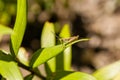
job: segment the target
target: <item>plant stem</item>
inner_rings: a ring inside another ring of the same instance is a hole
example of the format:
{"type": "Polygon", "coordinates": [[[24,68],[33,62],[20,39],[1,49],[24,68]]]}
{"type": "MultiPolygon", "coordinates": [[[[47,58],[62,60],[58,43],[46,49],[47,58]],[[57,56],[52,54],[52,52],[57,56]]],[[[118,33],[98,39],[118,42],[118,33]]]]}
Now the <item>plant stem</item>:
{"type": "Polygon", "coordinates": [[[90,39],[86,38],[84,39],[79,39],[69,43],[65,43],[66,47],[68,47],[78,42],[84,41],[88,41],[90,39]]]}
{"type": "Polygon", "coordinates": [[[31,73],[32,74],[37,76],[43,80],[46,80],[46,77],[45,77],[39,73],[35,71],[34,70],[34,69],[29,68],[31,67],[26,66],[19,62],[18,61],[18,65],[26,70],[30,71],[31,73]]]}

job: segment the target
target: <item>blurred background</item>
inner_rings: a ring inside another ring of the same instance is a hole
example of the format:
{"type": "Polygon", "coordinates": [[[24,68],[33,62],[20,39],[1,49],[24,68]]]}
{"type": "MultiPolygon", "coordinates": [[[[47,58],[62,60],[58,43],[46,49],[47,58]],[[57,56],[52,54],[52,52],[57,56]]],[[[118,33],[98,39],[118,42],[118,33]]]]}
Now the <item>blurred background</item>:
{"type": "MultiPolygon", "coordinates": [[[[56,34],[60,34],[59,33],[62,27],[66,23],[70,25],[71,31],[71,35],[74,36],[79,35],[81,39],[82,38],[89,38],[91,39],[87,42],[83,42],[79,43],[73,45],[72,68],[77,71],[81,71],[89,73],[91,73],[95,70],[111,63],[115,61],[120,59],[120,0],[28,0],[28,9],[27,18],[28,20],[27,27],[23,41],[22,46],[30,53],[34,52],[35,51],[40,48],[40,37],[43,26],[46,21],[54,22],[55,26],[56,34]]],[[[16,0],[0,0],[0,24],[3,24],[9,26],[13,28],[16,16],[16,0]]],[[[9,45],[8,47],[10,37],[8,36],[10,35],[5,35],[0,41],[0,48],[4,49],[8,51],[9,49],[9,45]]]]}

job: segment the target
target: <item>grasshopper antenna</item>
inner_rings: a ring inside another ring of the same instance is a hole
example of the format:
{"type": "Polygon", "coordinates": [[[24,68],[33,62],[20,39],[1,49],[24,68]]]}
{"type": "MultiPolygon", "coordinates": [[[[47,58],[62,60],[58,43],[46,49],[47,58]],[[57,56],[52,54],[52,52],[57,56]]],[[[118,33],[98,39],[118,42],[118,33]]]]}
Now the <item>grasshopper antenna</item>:
{"type": "Polygon", "coordinates": [[[53,32],[51,31],[59,41],[61,43],[63,43],[62,39],[53,32]]]}

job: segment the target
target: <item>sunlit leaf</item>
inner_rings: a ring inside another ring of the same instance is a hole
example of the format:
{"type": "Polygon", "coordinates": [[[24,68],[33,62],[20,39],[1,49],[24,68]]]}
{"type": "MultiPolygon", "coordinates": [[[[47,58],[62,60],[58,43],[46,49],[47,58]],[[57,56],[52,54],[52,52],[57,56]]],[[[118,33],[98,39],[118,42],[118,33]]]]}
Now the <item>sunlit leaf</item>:
{"type": "Polygon", "coordinates": [[[67,44],[65,43],[66,44],[62,44],[50,47],[40,49],[34,53],[34,56],[33,54],[32,58],[30,62],[30,66],[34,68],[42,64],[43,63],[44,63],[50,59],[54,57],[60,53],[66,48],[72,45],[73,44],[78,43],[76,42],[85,41],[89,39],[79,39],[81,40],[76,40],[67,44]]]}
{"type": "Polygon", "coordinates": [[[114,78],[120,71],[120,61],[118,61],[112,64],[107,66],[100,69],[99,69],[93,73],[93,76],[95,76],[97,80],[110,80],[114,78]]]}
{"type": "Polygon", "coordinates": [[[64,47],[66,47],[62,44],[59,45],[50,47],[40,49],[34,53],[32,58],[30,62],[30,66],[34,68],[42,64],[43,63],[44,63],[50,59],[54,57],[64,50],[64,47]]]}
{"type": "Polygon", "coordinates": [[[69,38],[71,36],[70,33],[70,26],[67,24],[65,24],[62,29],[60,33],[60,37],[65,38],[69,38]]]}
{"type": "Polygon", "coordinates": [[[18,55],[17,54],[22,41],[24,34],[26,26],[26,0],[17,0],[17,12],[16,21],[14,26],[13,33],[11,36],[11,50],[12,48],[11,52],[16,54],[14,55],[18,55]]]}
{"type": "Polygon", "coordinates": [[[12,29],[4,25],[0,24],[0,35],[9,34],[10,34],[14,31],[12,29]]]}
{"type": "Polygon", "coordinates": [[[49,78],[48,76],[47,80],[96,80],[94,77],[88,74],[81,72],[65,71],[61,71],[63,72],[59,72],[53,73],[49,78]]]}
{"type": "MultiPolygon", "coordinates": [[[[43,28],[41,36],[41,46],[42,48],[54,46],[55,44],[55,35],[54,24],[49,22],[46,22],[43,28]]],[[[50,72],[55,72],[56,66],[55,62],[55,58],[53,58],[51,59],[45,63],[45,66],[47,75],[50,74],[52,73],[50,72]]]]}
{"type": "Polygon", "coordinates": [[[23,80],[22,76],[16,63],[14,62],[8,62],[0,60],[0,74],[5,78],[7,79],[5,80],[23,80]]]}
{"type": "MultiPolygon", "coordinates": [[[[57,63],[56,62],[57,66],[57,70],[63,70],[61,69],[66,70],[70,70],[71,68],[71,63],[72,51],[71,46],[67,48],[63,51],[63,52],[56,57],[57,63]],[[59,61],[60,60],[62,61],[59,61]]],[[[61,37],[59,38],[69,38],[70,36],[70,26],[67,24],[65,24],[62,29],[59,36],[61,37]]]]}
{"type": "Polygon", "coordinates": [[[52,23],[46,22],[43,28],[41,38],[41,46],[42,48],[54,46],[55,44],[55,37],[54,24],[52,23]]]}
{"type": "Polygon", "coordinates": [[[8,34],[12,34],[13,30],[7,26],[0,24],[0,42],[2,39],[3,35],[8,34]]]}
{"type": "Polygon", "coordinates": [[[23,64],[27,66],[29,66],[29,55],[25,49],[26,48],[21,47],[19,50],[17,57],[19,61],[23,64]]]}

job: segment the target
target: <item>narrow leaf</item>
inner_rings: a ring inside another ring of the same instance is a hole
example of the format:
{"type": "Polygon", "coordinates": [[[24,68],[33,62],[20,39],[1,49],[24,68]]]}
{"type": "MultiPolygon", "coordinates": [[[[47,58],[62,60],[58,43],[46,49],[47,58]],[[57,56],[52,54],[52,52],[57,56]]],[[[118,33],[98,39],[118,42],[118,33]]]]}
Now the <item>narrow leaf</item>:
{"type": "Polygon", "coordinates": [[[30,66],[34,68],[42,64],[43,63],[44,63],[50,59],[54,57],[64,50],[64,47],[66,47],[62,44],[59,45],[50,47],[49,47],[41,49],[40,49],[34,53],[32,58],[30,62],[30,66]]]}
{"type": "MultiPolygon", "coordinates": [[[[70,70],[71,68],[71,63],[72,51],[71,47],[72,46],[68,47],[60,54],[56,57],[57,59],[57,68],[59,71],[61,67],[61,71],[63,69],[64,70],[70,70]],[[61,60],[61,62],[58,61],[61,60]],[[62,61],[62,59],[63,59],[63,60],[62,61]],[[62,67],[63,67],[64,68],[62,68],[62,67]]],[[[60,37],[63,38],[69,38],[70,36],[70,26],[67,24],[65,24],[62,29],[60,33],[60,37]]]]}
{"type": "Polygon", "coordinates": [[[9,61],[13,61],[13,57],[11,55],[4,52],[0,50],[0,60],[9,61]]]}
{"type": "MultiPolygon", "coordinates": [[[[55,44],[55,35],[54,24],[49,22],[46,22],[43,28],[41,38],[41,46],[42,48],[54,46],[55,44]]],[[[51,59],[45,63],[45,66],[47,75],[51,74],[51,72],[55,72],[56,66],[55,62],[56,64],[55,59],[56,58],[53,58],[51,59]]]]}
{"type": "Polygon", "coordinates": [[[70,26],[67,24],[65,24],[62,29],[60,33],[60,37],[63,38],[69,38],[71,36],[70,33],[70,26]]]}
{"type": "Polygon", "coordinates": [[[12,48],[11,46],[12,51],[10,51],[15,53],[16,56],[17,54],[22,41],[24,34],[26,26],[26,0],[17,0],[17,12],[16,21],[14,26],[13,33],[11,36],[11,42],[12,46],[11,44],[12,48]]]}
{"type": "Polygon", "coordinates": [[[22,76],[16,63],[14,62],[8,62],[0,60],[0,74],[5,78],[8,80],[19,80],[17,79],[22,80],[23,80],[22,76]]]}
{"type": "Polygon", "coordinates": [[[59,72],[53,73],[49,78],[48,76],[47,80],[96,80],[94,77],[88,74],[81,72],[65,71],[61,71],[63,72],[59,72]]]}
{"type": "Polygon", "coordinates": [[[32,74],[28,75],[23,79],[26,80],[32,80],[34,75],[30,75],[32,74]]]}
{"type": "Polygon", "coordinates": [[[40,49],[34,53],[30,62],[30,66],[34,68],[42,64],[43,63],[44,63],[50,59],[54,57],[60,53],[66,48],[72,45],[73,44],[78,43],[76,42],[85,41],[89,39],[79,39],[81,40],[76,40],[72,42],[65,44],[67,43],[65,43],[58,45],[50,47],[40,49]]]}
{"type": "Polygon", "coordinates": [[[46,22],[43,28],[41,38],[41,46],[42,48],[54,46],[55,44],[55,37],[54,24],[52,23],[46,22]]]}
{"type": "Polygon", "coordinates": [[[26,48],[21,47],[19,50],[17,57],[19,61],[23,64],[27,66],[29,66],[29,53],[26,53],[28,52],[24,49],[26,48]]]}
{"type": "Polygon", "coordinates": [[[0,24],[0,35],[9,34],[10,34],[14,31],[12,29],[4,25],[0,24]]]}
{"type": "Polygon", "coordinates": [[[93,77],[94,75],[97,79],[98,80],[112,80],[120,71],[120,61],[118,61],[112,64],[102,68],[93,73],[93,77]]]}

